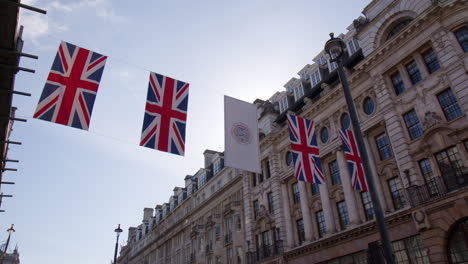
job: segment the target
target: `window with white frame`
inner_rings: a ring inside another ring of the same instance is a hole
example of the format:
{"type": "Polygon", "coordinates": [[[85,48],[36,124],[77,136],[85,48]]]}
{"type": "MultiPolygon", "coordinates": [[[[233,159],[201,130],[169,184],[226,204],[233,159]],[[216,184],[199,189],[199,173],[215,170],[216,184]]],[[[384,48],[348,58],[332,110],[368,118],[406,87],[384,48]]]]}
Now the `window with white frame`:
{"type": "Polygon", "coordinates": [[[202,173],[198,176],[198,186],[200,187],[206,183],[206,175],[204,172],[202,173]]]}
{"type": "Polygon", "coordinates": [[[215,161],[213,165],[213,173],[216,174],[221,170],[221,159],[219,159],[215,161]]]}
{"type": "Polygon", "coordinates": [[[354,54],[358,49],[359,51],[359,44],[357,39],[354,38],[349,41],[348,40],[349,53],[350,55],[354,54]]]}
{"type": "Polygon", "coordinates": [[[311,76],[312,82],[312,86],[314,86],[318,84],[321,80],[320,72],[321,71],[317,70],[313,72],[311,76]]]}
{"type": "Polygon", "coordinates": [[[300,84],[294,88],[294,94],[295,100],[297,100],[303,96],[304,95],[304,91],[302,85],[303,84],[300,84]]]}
{"type": "Polygon", "coordinates": [[[334,60],[333,63],[330,59],[329,64],[329,66],[330,72],[334,71],[338,66],[336,62],[334,60]]]}
{"type": "Polygon", "coordinates": [[[286,95],[284,98],[283,96],[282,100],[281,98],[279,102],[280,112],[284,112],[289,106],[288,105],[288,99],[286,95]]]}
{"type": "Polygon", "coordinates": [[[302,72],[300,76],[301,76],[301,79],[306,80],[310,79],[309,78],[309,74],[308,76],[307,72],[303,71],[305,72],[302,72]]]}
{"type": "Polygon", "coordinates": [[[321,56],[318,61],[319,64],[322,65],[326,64],[327,61],[326,60],[324,57],[325,56],[321,56]]]}

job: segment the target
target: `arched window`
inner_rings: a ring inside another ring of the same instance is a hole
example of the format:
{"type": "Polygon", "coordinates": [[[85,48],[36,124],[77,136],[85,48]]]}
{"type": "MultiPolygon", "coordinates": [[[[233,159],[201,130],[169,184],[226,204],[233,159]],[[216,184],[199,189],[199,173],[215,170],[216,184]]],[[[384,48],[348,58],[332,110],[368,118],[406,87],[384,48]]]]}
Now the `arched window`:
{"type": "Polygon", "coordinates": [[[389,29],[387,35],[386,40],[392,39],[391,38],[397,34],[410,23],[413,19],[411,18],[406,18],[404,19],[399,21],[399,22],[392,26],[390,30],[389,29]]]}
{"type": "Polygon", "coordinates": [[[468,218],[465,219],[457,223],[451,231],[448,238],[448,253],[449,263],[454,264],[468,263],[468,218]]]}

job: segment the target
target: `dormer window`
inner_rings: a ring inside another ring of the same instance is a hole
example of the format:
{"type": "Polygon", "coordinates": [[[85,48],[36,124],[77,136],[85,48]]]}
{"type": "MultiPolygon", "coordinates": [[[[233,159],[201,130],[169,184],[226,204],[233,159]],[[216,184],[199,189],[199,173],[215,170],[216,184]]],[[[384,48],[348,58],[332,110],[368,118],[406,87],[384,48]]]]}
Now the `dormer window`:
{"type": "Polygon", "coordinates": [[[297,100],[301,98],[304,94],[304,91],[302,86],[300,83],[300,85],[294,88],[294,94],[295,100],[297,100]]]}
{"type": "Polygon", "coordinates": [[[358,50],[360,49],[359,44],[357,39],[353,38],[352,40],[348,41],[348,47],[349,55],[355,54],[354,53],[358,50]]]}
{"type": "Polygon", "coordinates": [[[336,62],[334,60],[333,63],[330,59],[329,64],[329,66],[330,72],[334,71],[338,66],[336,62]]]}
{"type": "Polygon", "coordinates": [[[292,93],[293,92],[293,88],[292,90],[291,86],[288,85],[286,88],[286,90],[288,93],[292,93]]]}
{"type": "Polygon", "coordinates": [[[301,77],[301,79],[305,80],[309,80],[309,75],[305,72],[304,72],[300,75],[301,77]]]}
{"type": "Polygon", "coordinates": [[[318,61],[318,64],[321,65],[325,65],[327,61],[326,60],[324,57],[325,56],[321,56],[318,61]]]}
{"type": "Polygon", "coordinates": [[[321,80],[320,72],[321,71],[317,70],[313,72],[311,76],[312,82],[312,86],[314,86],[318,84],[321,80]]]}
{"type": "Polygon", "coordinates": [[[222,166],[222,161],[223,160],[219,159],[215,161],[213,165],[213,174],[217,174],[220,170],[221,172],[222,166]]]}
{"type": "Polygon", "coordinates": [[[282,98],[279,102],[280,113],[284,112],[287,108],[288,110],[289,105],[288,104],[288,100],[287,96],[286,96],[282,98]]]}
{"type": "Polygon", "coordinates": [[[206,175],[205,173],[201,173],[203,174],[199,175],[198,180],[198,186],[200,186],[200,187],[204,185],[206,182],[206,175]]]}

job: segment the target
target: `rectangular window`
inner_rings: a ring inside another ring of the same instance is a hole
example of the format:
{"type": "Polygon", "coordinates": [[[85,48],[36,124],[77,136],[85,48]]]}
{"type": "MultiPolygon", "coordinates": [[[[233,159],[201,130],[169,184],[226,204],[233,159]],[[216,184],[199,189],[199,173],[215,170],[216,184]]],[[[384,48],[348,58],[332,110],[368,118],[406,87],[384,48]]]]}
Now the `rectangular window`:
{"type": "Polygon", "coordinates": [[[241,217],[240,215],[236,215],[235,217],[235,221],[236,231],[241,231],[242,227],[242,222],[241,217]]]}
{"type": "Polygon", "coordinates": [[[460,107],[451,89],[449,88],[442,92],[437,95],[437,97],[445,116],[448,121],[452,120],[462,115],[462,112],[460,107]]]}
{"type": "Polygon", "coordinates": [[[338,66],[336,62],[334,61],[332,62],[331,60],[330,62],[329,66],[330,64],[329,70],[330,68],[330,72],[335,71],[333,70],[337,69],[338,66]]]}
{"type": "Polygon", "coordinates": [[[252,173],[252,185],[254,188],[257,184],[257,178],[256,180],[257,174],[256,173],[252,173]]]}
{"type": "Polygon", "coordinates": [[[461,28],[454,32],[457,39],[464,52],[468,52],[468,27],[465,26],[461,28]]]}
{"type": "Polygon", "coordinates": [[[302,244],[305,240],[305,233],[303,221],[304,220],[300,219],[296,221],[296,223],[298,235],[299,244],[302,244]]]}
{"type": "Polygon", "coordinates": [[[261,183],[262,183],[264,179],[263,174],[257,174],[258,176],[258,182],[261,183]]]}
{"type": "Polygon", "coordinates": [[[319,184],[315,183],[311,183],[311,187],[312,195],[319,194],[320,192],[319,184]]]}
{"type": "Polygon", "coordinates": [[[425,51],[422,55],[427,68],[430,74],[440,69],[440,64],[434,51],[431,47],[429,50],[425,51]]]}
{"type": "Polygon", "coordinates": [[[293,195],[293,203],[295,204],[299,204],[300,202],[300,196],[298,184],[297,182],[292,185],[293,195]]]}
{"type": "Polygon", "coordinates": [[[220,241],[221,233],[221,228],[220,226],[216,226],[215,229],[215,237],[216,241],[220,241]]]}
{"type": "Polygon", "coordinates": [[[392,242],[392,246],[394,250],[395,258],[396,263],[400,263],[423,264],[429,264],[428,250],[424,248],[420,235],[415,235],[417,236],[410,237],[400,240],[392,242]]]}
{"type": "Polygon", "coordinates": [[[318,61],[318,62],[320,65],[324,65],[326,62],[325,58],[323,57],[325,56],[321,56],[318,61]]]}
{"type": "Polygon", "coordinates": [[[337,161],[335,160],[328,164],[329,166],[330,174],[332,182],[332,185],[339,184],[341,184],[341,180],[339,171],[339,167],[337,161]]]}
{"type": "Polygon", "coordinates": [[[454,190],[466,185],[467,183],[466,175],[468,175],[468,170],[463,165],[462,159],[460,154],[456,146],[454,146],[435,154],[436,159],[443,178],[448,189],[450,190],[454,190]]]}
{"type": "Polygon", "coordinates": [[[257,219],[259,211],[259,204],[258,200],[256,200],[253,202],[254,210],[254,219],[257,219]]]}
{"type": "Polygon", "coordinates": [[[271,192],[270,191],[267,195],[269,208],[269,212],[272,213],[274,212],[274,206],[273,193],[271,192]]]}
{"type": "Polygon", "coordinates": [[[233,250],[232,248],[228,248],[227,251],[227,264],[234,264],[233,259],[233,250]]]}
{"type": "Polygon", "coordinates": [[[270,165],[268,157],[267,159],[262,160],[262,168],[263,176],[264,174],[266,179],[270,178],[271,174],[270,173],[270,165]]]}
{"type": "Polygon", "coordinates": [[[373,219],[374,219],[374,212],[373,205],[371,200],[370,193],[367,191],[365,191],[360,193],[362,202],[366,217],[366,220],[369,221],[373,219]]]}
{"type": "Polygon", "coordinates": [[[301,83],[300,85],[294,88],[294,96],[296,101],[301,98],[304,94],[304,91],[301,83]]]}
{"type": "Polygon", "coordinates": [[[376,143],[379,153],[380,159],[383,160],[384,160],[393,156],[389,140],[386,134],[384,133],[382,133],[375,138],[376,143]]]}
{"type": "Polygon", "coordinates": [[[406,89],[402,78],[399,72],[397,72],[390,76],[395,92],[396,92],[396,95],[398,95],[405,91],[405,89],[406,89]]]}
{"type": "Polygon", "coordinates": [[[388,180],[388,184],[393,203],[395,210],[399,210],[405,207],[405,198],[403,192],[402,186],[399,178],[397,177],[391,178],[393,179],[388,180]]]}
{"type": "Polygon", "coordinates": [[[243,252],[242,247],[238,247],[237,246],[236,251],[237,264],[243,264],[243,252]]]}
{"type": "Polygon", "coordinates": [[[321,71],[317,70],[313,72],[312,77],[312,86],[314,86],[318,84],[321,80],[320,72],[321,71]]]}
{"type": "Polygon", "coordinates": [[[412,110],[403,115],[411,140],[419,137],[423,135],[423,129],[414,109],[412,109],[412,110]]]}
{"type": "Polygon", "coordinates": [[[322,238],[326,232],[326,224],[325,222],[323,210],[322,210],[315,212],[316,218],[316,219],[318,227],[319,234],[319,238],[322,238]]]}
{"type": "Polygon", "coordinates": [[[417,65],[415,61],[414,60],[409,63],[410,64],[405,65],[412,84],[415,84],[422,80],[421,74],[417,65]]]}
{"type": "Polygon", "coordinates": [[[279,102],[280,110],[281,114],[283,112],[289,107],[288,102],[288,97],[286,96],[282,98],[281,98],[279,102]]]}
{"type": "Polygon", "coordinates": [[[426,158],[419,161],[419,166],[423,175],[424,178],[430,195],[435,195],[439,193],[438,191],[438,187],[434,173],[431,165],[429,159],[426,158]]]}
{"type": "Polygon", "coordinates": [[[345,201],[341,201],[337,203],[337,207],[340,223],[342,229],[346,229],[349,223],[349,217],[346,204],[345,201]]]}
{"type": "Polygon", "coordinates": [[[358,40],[353,38],[353,39],[348,42],[348,45],[350,50],[349,54],[351,55],[355,53],[359,48],[359,45],[358,40]]]}

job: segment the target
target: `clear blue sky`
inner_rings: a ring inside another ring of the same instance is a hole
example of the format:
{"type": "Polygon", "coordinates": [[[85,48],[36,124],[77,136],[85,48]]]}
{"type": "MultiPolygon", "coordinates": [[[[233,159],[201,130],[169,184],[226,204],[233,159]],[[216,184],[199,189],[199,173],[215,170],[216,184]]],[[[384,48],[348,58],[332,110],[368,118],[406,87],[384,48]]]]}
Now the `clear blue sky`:
{"type": "Polygon", "coordinates": [[[23,58],[20,66],[37,69],[35,74],[21,72],[16,75],[16,90],[33,93],[31,97],[14,96],[14,105],[18,107],[17,116],[29,118],[27,123],[15,123],[11,140],[24,142],[21,146],[11,145],[9,153],[10,159],[19,159],[18,172],[5,172],[5,181],[16,181],[15,185],[2,187],[4,192],[15,196],[4,200],[3,208],[7,212],[0,215],[0,242],[6,240],[8,226],[14,222],[16,230],[12,237],[11,248],[19,244],[21,263],[74,264],[88,264],[109,263],[113,256],[115,237],[114,230],[119,222],[125,230],[119,243],[126,243],[128,227],[141,223],[144,208],[168,201],[174,186],[182,186],[185,175],[195,173],[203,164],[203,150],[208,149],[222,151],[224,146],[223,115],[223,94],[229,95],[252,103],[256,98],[267,99],[275,92],[283,90],[283,85],[322,50],[329,32],[343,33],[369,1],[320,1],[248,0],[226,1],[213,0],[135,1],[87,0],[67,1],[29,0],[21,2],[49,10],[46,16],[22,9],[21,23],[25,25],[24,35],[25,41],[24,52],[39,55],[39,61],[23,58]],[[95,104],[89,132],[30,118],[34,111],[61,39],[106,55],[108,58],[95,104]],[[186,146],[186,158],[144,148],[138,146],[142,124],[149,70],[185,81],[190,83],[186,146]]]}

